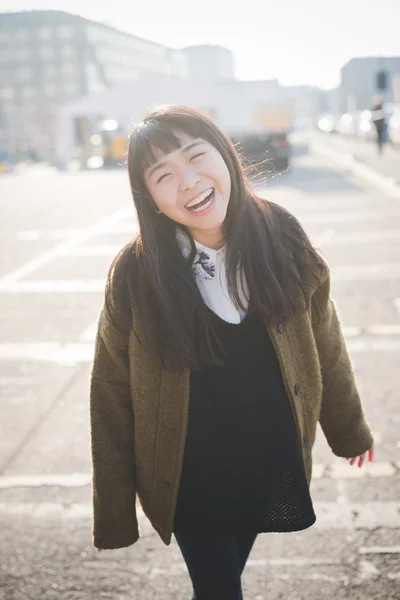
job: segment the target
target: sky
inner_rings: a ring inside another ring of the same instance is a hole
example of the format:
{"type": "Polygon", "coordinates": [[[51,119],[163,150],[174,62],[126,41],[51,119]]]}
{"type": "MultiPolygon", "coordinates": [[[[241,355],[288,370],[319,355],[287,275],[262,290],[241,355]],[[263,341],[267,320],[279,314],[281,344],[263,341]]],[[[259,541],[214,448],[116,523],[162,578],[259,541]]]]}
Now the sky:
{"type": "Polygon", "coordinates": [[[284,85],[311,84],[327,90],[340,84],[340,69],[350,58],[360,56],[400,56],[400,0],[382,0],[370,3],[366,0],[253,0],[247,3],[224,0],[155,0],[140,2],[136,0],[50,0],[0,0],[0,12],[40,9],[64,10],[106,23],[133,34],[173,47],[197,44],[216,44],[229,48],[235,55],[235,77],[244,80],[277,78],[284,85]]]}

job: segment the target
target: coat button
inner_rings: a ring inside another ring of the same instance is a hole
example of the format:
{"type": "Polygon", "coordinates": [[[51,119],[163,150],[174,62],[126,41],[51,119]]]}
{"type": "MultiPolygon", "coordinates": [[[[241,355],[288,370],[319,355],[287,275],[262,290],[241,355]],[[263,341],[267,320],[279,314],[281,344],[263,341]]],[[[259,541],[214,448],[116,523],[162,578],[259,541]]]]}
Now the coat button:
{"type": "Polygon", "coordinates": [[[307,443],[307,439],[305,438],[303,438],[303,448],[306,449],[308,444],[307,443]]]}
{"type": "Polygon", "coordinates": [[[294,386],[294,392],[296,396],[300,396],[300,387],[298,383],[297,382],[294,386]]]}
{"type": "Polygon", "coordinates": [[[279,323],[277,327],[277,329],[280,334],[284,333],[285,329],[285,328],[284,324],[280,323],[279,323]]]}

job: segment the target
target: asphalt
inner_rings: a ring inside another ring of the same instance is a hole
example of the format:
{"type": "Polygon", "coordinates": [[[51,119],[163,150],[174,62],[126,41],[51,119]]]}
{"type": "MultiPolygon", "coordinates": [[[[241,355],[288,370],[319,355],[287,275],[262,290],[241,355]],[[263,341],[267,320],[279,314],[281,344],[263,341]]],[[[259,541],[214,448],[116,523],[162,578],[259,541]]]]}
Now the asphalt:
{"type": "MultiPolygon", "coordinates": [[[[42,166],[0,177],[0,236],[2,248],[0,263],[0,600],[8,600],[191,599],[191,584],[175,540],[167,548],[138,508],[141,538],[133,547],[96,554],[91,538],[91,502],[88,409],[88,383],[96,319],[102,300],[105,276],[114,252],[130,239],[136,227],[126,171],[60,173],[42,166]]],[[[258,192],[284,205],[297,215],[332,267],[332,289],[346,337],[366,413],[376,439],[375,462],[361,470],[334,456],[319,429],[313,452],[314,476],[311,487],[317,518],[316,525],[300,533],[258,535],[243,576],[244,599],[255,600],[317,600],[400,599],[400,415],[398,399],[398,375],[400,367],[400,202],[375,186],[364,181],[306,143],[297,145],[292,166],[286,174],[270,176],[258,192]]]]}

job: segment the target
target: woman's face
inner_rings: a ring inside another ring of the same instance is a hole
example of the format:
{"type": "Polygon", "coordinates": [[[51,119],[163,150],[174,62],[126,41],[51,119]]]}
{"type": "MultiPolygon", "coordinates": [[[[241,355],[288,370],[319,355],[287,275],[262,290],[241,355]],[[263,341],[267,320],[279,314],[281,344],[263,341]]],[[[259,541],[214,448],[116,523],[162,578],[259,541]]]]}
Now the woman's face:
{"type": "Polygon", "coordinates": [[[208,142],[201,138],[194,138],[182,133],[180,137],[183,145],[178,149],[166,155],[159,151],[155,153],[157,162],[145,170],[144,177],[147,188],[159,210],[171,219],[187,227],[191,232],[193,237],[199,241],[208,245],[221,234],[221,227],[225,219],[231,192],[231,178],[226,164],[221,154],[208,142]]]}

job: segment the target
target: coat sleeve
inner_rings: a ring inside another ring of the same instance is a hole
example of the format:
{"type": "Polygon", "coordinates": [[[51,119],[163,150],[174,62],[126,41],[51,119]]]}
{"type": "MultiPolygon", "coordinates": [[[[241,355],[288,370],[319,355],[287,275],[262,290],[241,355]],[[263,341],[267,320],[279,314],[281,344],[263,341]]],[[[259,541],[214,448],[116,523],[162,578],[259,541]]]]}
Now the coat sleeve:
{"type": "Polygon", "coordinates": [[[312,296],[311,306],[313,329],[319,356],[323,387],[322,402],[319,421],[325,436],[334,454],[341,457],[354,457],[362,454],[368,450],[373,443],[373,437],[365,417],[356,384],[355,378],[338,317],[335,306],[330,296],[330,280],[328,272],[312,296]]]}
{"type": "Polygon", "coordinates": [[[100,315],[95,345],[95,352],[91,375],[90,390],[91,445],[93,476],[93,543],[96,548],[113,549],[130,546],[139,539],[139,534],[136,510],[135,470],[134,449],[134,417],[129,380],[128,333],[121,332],[110,319],[109,313],[104,306],[100,315]]]}

